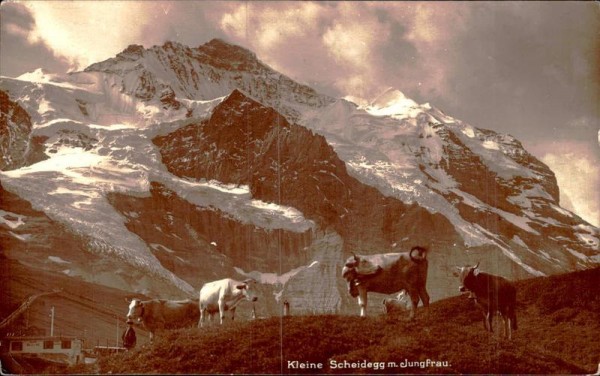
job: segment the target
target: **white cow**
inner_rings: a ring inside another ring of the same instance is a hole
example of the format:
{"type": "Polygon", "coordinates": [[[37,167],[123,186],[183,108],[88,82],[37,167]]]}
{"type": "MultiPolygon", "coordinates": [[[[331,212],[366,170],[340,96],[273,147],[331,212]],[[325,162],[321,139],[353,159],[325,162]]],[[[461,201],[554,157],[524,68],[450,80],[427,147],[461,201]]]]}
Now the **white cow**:
{"type": "Polygon", "coordinates": [[[254,302],[258,299],[255,294],[254,290],[255,280],[249,279],[242,282],[229,278],[220,280],[206,283],[201,289],[199,295],[199,302],[200,318],[198,323],[198,327],[202,327],[206,314],[210,315],[211,321],[213,316],[218,312],[220,316],[220,323],[223,324],[223,320],[225,316],[225,311],[231,311],[231,318],[234,319],[235,310],[237,305],[244,299],[254,302]]]}

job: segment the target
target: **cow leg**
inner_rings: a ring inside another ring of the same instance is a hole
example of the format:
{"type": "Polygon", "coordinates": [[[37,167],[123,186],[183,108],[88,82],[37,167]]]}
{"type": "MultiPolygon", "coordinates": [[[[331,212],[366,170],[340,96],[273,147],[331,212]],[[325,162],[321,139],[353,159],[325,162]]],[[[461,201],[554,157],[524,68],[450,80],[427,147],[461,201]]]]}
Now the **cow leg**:
{"type": "Polygon", "coordinates": [[[208,322],[210,322],[212,326],[212,324],[214,320],[214,311],[213,313],[206,311],[205,313],[205,317],[204,321],[206,321],[208,326],[208,322]]]}
{"type": "Polygon", "coordinates": [[[231,320],[234,321],[236,307],[233,307],[231,310],[231,320]]]}
{"type": "Polygon", "coordinates": [[[513,322],[512,321],[512,317],[510,313],[510,308],[508,308],[502,312],[501,313],[503,319],[504,325],[504,334],[503,332],[504,337],[510,340],[512,337],[512,326],[513,322]]]}
{"type": "Polygon", "coordinates": [[[419,296],[422,302],[424,307],[428,307],[429,305],[430,297],[427,292],[425,287],[423,286],[419,291],[419,296]]]}
{"type": "Polygon", "coordinates": [[[500,316],[502,319],[502,334],[503,338],[507,338],[508,332],[507,323],[508,325],[507,319],[504,313],[500,312],[500,316]]]}
{"type": "MultiPolygon", "coordinates": [[[[410,290],[406,290],[407,293],[410,298],[411,306],[410,304],[409,316],[409,320],[413,320],[415,318],[416,310],[418,306],[420,298],[420,292],[422,291],[412,289],[410,290]]],[[[427,305],[429,302],[429,298],[427,294],[427,305]]],[[[425,305],[425,300],[424,303],[425,305]]]]}
{"type": "Polygon", "coordinates": [[[494,313],[491,310],[487,312],[486,322],[487,328],[489,331],[493,333],[493,325],[492,327],[494,313]]]}
{"type": "Polygon", "coordinates": [[[415,318],[416,310],[418,306],[419,300],[419,295],[415,293],[411,294],[409,293],[411,304],[409,315],[409,320],[413,320],[415,318]]]}
{"type": "Polygon", "coordinates": [[[359,288],[358,303],[360,307],[360,315],[361,317],[365,317],[366,315],[367,301],[367,293],[366,289],[362,288],[359,288]]]}
{"type": "Polygon", "coordinates": [[[516,313],[513,305],[506,308],[507,313],[507,317],[510,321],[510,325],[511,333],[513,330],[517,330],[517,322],[516,313]]]}
{"type": "Polygon", "coordinates": [[[162,335],[164,333],[165,327],[165,323],[163,322],[158,322],[154,331],[154,335],[158,335],[158,334],[162,335]]]}
{"type": "Polygon", "coordinates": [[[225,318],[225,304],[224,300],[220,299],[218,303],[219,309],[220,320],[220,324],[222,325],[225,318]]]}
{"type": "Polygon", "coordinates": [[[198,324],[198,328],[202,328],[204,320],[205,320],[205,313],[206,315],[205,309],[200,308],[200,316],[198,324]]]}

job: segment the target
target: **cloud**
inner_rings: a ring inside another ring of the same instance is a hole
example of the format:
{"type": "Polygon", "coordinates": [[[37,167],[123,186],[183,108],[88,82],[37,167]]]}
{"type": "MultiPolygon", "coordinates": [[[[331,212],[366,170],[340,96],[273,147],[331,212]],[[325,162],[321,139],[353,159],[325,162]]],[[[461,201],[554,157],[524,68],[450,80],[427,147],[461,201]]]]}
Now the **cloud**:
{"type": "Polygon", "coordinates": [[[234,3],[222,2],[195,2],[113,1],[26,1],[21,3],[36,21],[28,32],[31,40],[43,42],[55,54],[70,62],[72,70],[80,70],[92,64],[114,56],[131,44],[140,44],[146,47],[161,45],[168,39],[193,46],[198,46],[215,37],[221,37],[225,34],[219,31],[219,27],[206,18],[217,13],[221,14],[234,3]]]}
{"type": "Polygon", "coordinates": [[[600,121],[589,116],[580,116],[568,122],[568,127],[578,129],[591,130],[595,130],[600,128],[600,121]]]}
{"type": "Polygon", "coordinates": [[[50,71],[65,71],[70,65],[69,60],[64,57],[58,55],[42,40],[36,37],[34,32],[36,25],[35,20],[27,7],[19,3],[4,2],[0,7],[0,44],[2,53],[0,55],[0,75],[11,77],[16,77],[27,71],[31,71],[38,68],[43,68],[50,71]]]}
{"type": "Polygon", "coordinates": [[[379,20],[375,13],[363,12],[353,3],[342,3],[339,7],[331,25],[328,26],[321,40],[324,46],[337,65],[344,67],[345,75],[337,78],[336,85],[340,91],[368,97],[376,96],[382,88],[378,86],[377,79],[381,56],[378,53],[380,46],[386,43],[390,35],[389,26],[379,20]]]}
{"type": "Polygon", "coordinates": [[[562,142],[560,143],[549,143],[537,146],[538,154],[542,148],[547,150],[540,159],[549,166],[555,174],[560,190],[561,206],[572,211],[593,225],[599,227],[600,223],[600,149],[591,149],[586,142],[562,142]]]}
{"type": "Polygon", "coordinates": [[[581,129],[575,134],[566,126],[572,119],[583,116],[599,117],[600,83],[600,62],[597,58],[600,45],[597,36],[600,31],[597,4],[581,2],[480,2],[469,6],[470,15],[464,32],[454,35],[453,44],[459,52],[448,61],[449,82],[454,94],[441,96],[434,101],[454,115],[473,124],[512,134],[521,138],[577,137],[581,139],[589,138],[589,133],[581,129]]]}
{"type": "Polygon", "coordinates": [[[259,3],[235,3],[220,16],[219,23],[222,31],[233,41],[251,48],[262,59],[270,65],[303,82],[316,81],[327,84],[341,96],[349,94],[373,98],[390,85],[419,92],[424,96],[432,92],[440,93],[446,89],[446,60],[441,57],[448,51],[448,41],[455,32],[462,31],[463,12],[456,11],[467,7],[452,3],[440,3],[433,7],[426,3],[382,2],[338,2],[328,3],[306,2],[263,2],[259,3]],[[411,55],[412,60],[405,56],[411,55]]]}
{"type": "Polygon", "coordinates": [[[220,22],[222,29],[238,39],[248,42],[252,37],[252,46],[262,51],[277,47],[286,42],[291,38],[304,37],[310,34],[312,29],[316,27],[318,20],[323,18],[320,14],[321,6],[315,3],[307,2],[302,2],[289,6],[282,6],[272,2],[267,6],[250,3],[242,3],[222,15],[220,22]]]}
{"type": "Polygon", "coordinates": [[[32,12],[36,22],[36,27],[32,33],[32,38],[43,41],[56,53],[71,60],[74,69],[81,69],[93,63],[113,56],[129,44],[141,39],[140,28],[149,22],[148,7],[137,1],[105,1],[101,2],[55,1],[49,2],[31,1],[22,3],[32,12]]]}
{"type": "MultiPolygon", "coordinates": [[[[454,41],[459,33],[463,33],[469,22],[471,8],[462,3],[448,2],[437,3],[433,6],[428,3],[417,2],[394,6],[390,4],[384,4],[386,11],[394,22],[404,26],[405,30],[404,41],[414,47],[414,63],[405,66],[403,83],[407,86],[403,90],[415,93],[421,97],[429,98],[441,96],[454,96],[453,88],[449,83],[454,60],[454,41]]],[[[387,48],[395,46],[384,46],[387,48]]]]}

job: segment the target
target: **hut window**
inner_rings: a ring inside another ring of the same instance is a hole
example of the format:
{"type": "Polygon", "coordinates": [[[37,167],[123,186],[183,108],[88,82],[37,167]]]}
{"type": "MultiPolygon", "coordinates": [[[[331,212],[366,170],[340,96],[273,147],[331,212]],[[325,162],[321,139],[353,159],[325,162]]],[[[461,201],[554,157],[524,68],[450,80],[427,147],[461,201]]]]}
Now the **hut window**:
{"type": "Polygon", "coordinates": [[[61,341],[61,348],[64,349],[70,349],[71,347],[71,341],[61,341]]]}
{"type": "Polygon", "coordinates": [[[43,346],[44,349],[53,349],[54,347],[54,341],[44,341],[43,346]]]}

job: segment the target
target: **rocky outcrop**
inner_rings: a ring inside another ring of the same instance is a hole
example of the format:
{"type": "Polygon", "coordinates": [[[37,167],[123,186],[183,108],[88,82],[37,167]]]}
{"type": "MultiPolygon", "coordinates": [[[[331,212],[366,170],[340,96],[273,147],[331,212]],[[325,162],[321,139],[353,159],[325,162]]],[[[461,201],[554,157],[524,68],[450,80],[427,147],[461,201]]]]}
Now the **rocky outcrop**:
{"type": "Polygon", "coordinates": [[[252,270],[269,271],[281,270],[285,271],[307,264],[311,255],[307,250],[313,240],[313,231],[297,232],[281,230],[270,230],[242,223],[213,207],[196,207],[162,185],[153,182],[150,197],[138,197],[115,193],[109,195],[109,201],[127,218],[126,227],[144,240],[163,266],[199,289],[206,282],[235,275],[234,266],[248,271],[252,270]]]}
{"type": "Polygon", "coordinates": [[[162,296],[185,297],[182,293],[163,280],[150,278],[145,271],[132,266],[120,257],[105,257],[93,251],[91,244],[94,240],[76,233],[67,226],[50,218],[40,211],[32,208],[31,204],[6,190],[0,185],[0,253],[0,257],[16,260],[30,268],[54,272],[79,280],[127,291],[161,292],[162,296]]]}
{"type": "Polygon", "coordinates": [[[31,139],[32,124],[30,117],[24,109],[17,103],[12,101],[6,92],[0,90],[0,170],[8,170],[17,169],[39,160],[44,159],[39,151],[40,139],[31,139]]]}
{"type": "Polygon", "coordinates": [[[524,169],[520,174],[503,174],[494,170],[482,157],[461,140],[461,132],[445,127],[438,129],[437,133],[444,141],[445,161],[440,166],[458,182],[461,193],[454,191],[443,193],[447,200],[454,203],[462,218],[483,228],[500,247],[516,256],[522,264],[533,266],[538,273],[553,274],[565,269],[566,264],[573,269],[589,267],[594,263],[592,256],[597,253],[593,246],[581,241],[581,236],[586,233],[590,234],[580,218],[573,214],[560,209],[558,201],[558,186],[554,174],[549,168],[526,151],[519,141],[510,136],[498,134],[488,130],[475,129],[472,137],[477,139],[482,145],[489,145],[524,169]]]}
{"type": "Polygon", "coordinates": [[[253,197],[266,201],[297,208],[308,218],[313,220],[323,229],[331,228],[343,238],[345,252],[365,247],[382,251],[391,250],[394,245],[404,248],[417,244],[430,245],[432,239],[449,242],[456,240],[457,236],[452,227],[442,215],[430,213],[416,205],[405,205],[401,201],[384,196],[374,188],[365,185],[348,175],[345,165],[324,138],[301,126],[290,123],[272,108],[268,108],[249,98],[239,91],[235,91],[216,108],[210,119],[202,123],[190,125],[168,135],[155,138],[154,142],[159,146],[163,162],[171,172],[178,176],[199,179],[213,179],[227,183],[249,185],[253,197]]]}

